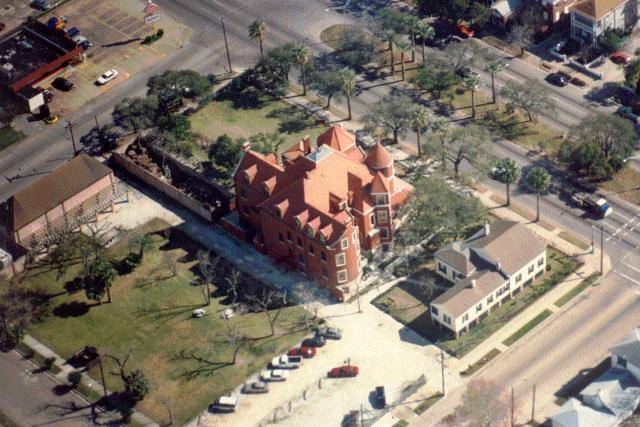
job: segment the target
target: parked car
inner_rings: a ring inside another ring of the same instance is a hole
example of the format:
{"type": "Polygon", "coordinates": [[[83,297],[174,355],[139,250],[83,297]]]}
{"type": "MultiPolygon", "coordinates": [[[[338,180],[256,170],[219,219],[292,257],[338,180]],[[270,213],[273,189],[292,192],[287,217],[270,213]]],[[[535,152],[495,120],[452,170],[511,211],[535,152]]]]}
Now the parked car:
{"type": "Polygon", "coordinates": [[[349,413],[345,418],[343,422],[344,427],[356,427],[360,426],[360,412],[357,410],[353,410],[349,412],[349,413]]]}
{"type": "Polygon", "coordinates": [[[230,396],[222,396],[217,398],[214,402],[210,407],[210,409],[216,412],[224,412],[226,413],[231,412],[235,412],[237,405],[237,398],[230,396]]]}
{"type": "Polygon", "coordinates": [[[302,343],[302,347],[322,347],[326,344],[326,340],[325,338],[321,336],[316,335],[312,338],[305,339],[302,343]]]}
{"type": "Polygon", "coordinates": [[[260,375],[260,379],[265,382],[286,381],[289,375],[288,371],[280,369],[264,369],[260,375]]]}
{"type": "Polygon", "coordinates": [[[260,394],[269,392],[269,387],[268,383],[261,381],[254,381],[245,383],[242,389],[243,393],[250,394],[260,394]]]}
{"type": "Polygon", "coordinates": [[[473,37],[475,33],[473,29],[466,24],[462,23],[458,24],[456,28],[458,32],[462,37],[467,38],[471,38],[473,37]]]}
{"type": "Polygon", "coordinates": [[[192,317],[196,318],[200,318],[204,317],[206,313],[204,309],[200,308],[196,309],[192,312],[192,317]]]}
{"type": "Polygon", "coordinates": [[[61,77],[57,77],[57,78],[53,80],[52,85],[55,88],[62,91],[69,91],[74,87],[73,83],[65,78],[61,77]]]}
{"type": "Polygon", "coordinates": [[[271,368],[276,369],[294,369],[299,368],[302,362],[302,356],[293,356],[281,355],[281,356],[273,358],[270,364],[271,368]]]}
{"type": "Polygon", "coordinates": [[[384,408],[386,405],[386,399],[385,390],[384,386],[376,386],[375,391],[375,403],[378,407],[379,408],[384,408]]]}
{"type": "Polygon", "coordinates": [[[547,76],[545,80],[550,83],[560,87],[563,87],[569,84],[569,80],[565,75],[555,72],[557,73],[552,73],[547,76]]]}
{"type": "Polygon", "coordinates": [[[617,64],[626,64],[630,62],[631,58],[628,54],[622,51],[615,51],[611,56],[611,61],[617,64]]]}
{"type": "Polygon", "coordinates": [[[112,69],[107,71],[103,74],[96,80],[96,84],[99,85],[103,85],[110,81],[114,79],[118,76],[118,71],[114,69],[112,69]]]}
{"type": "Polygon", "coordinates": [[[631,107],[627,106],[621,106],[617,109],[616,114],[622,117],[631,121],[636,124],[640,123],[640,116],[634,113],[633,109],[631,107]]]}
{"type": "Polygon", "coordinates": [[[318,336],[330,339],[340,340],[342,336],[341,331],[339,328],[331,327],[321,327],[317,329],[316,334],[318,336]]]}
{"type": "Polygon", "coordinates": [[[37,87],[36,89],[38,92],[43,94],[44,101],[45,103],[49,103],[51,102],[53,98],[53,94],[48,90],[45,89],[41,87],[37,87]]]}
{"type": "Polygon", "coordinates": [[[32,7],[39,10],[45,11],[49,9],[50,7],[49,3],[45,0],[33,0],[31,4],[32,7]]]}
{"type": "Polygon", "coordinates": [[[72,38],[78,35],[80,35],[80,30],[74,26],[66,31],[68,36],[72,38]]]}
{"type": "Polygon", "coordinates": [[[49,115],[49,116],[44,118],[43,120],[45,124],[50,125],[57,123],[59,121],[59,117],[56,115],[49,115]]]}
{"type": "Polygon", "coordinates": [[[337,378],[354,377],[359,374],[359,370],[358,366],[348,365],[338,367],[334,368],[329,371],[328,376],[331,378],[337,378]]]}
{"type": "Polygon", "coordinates": [[[289,350],[288,355],[289,356],[301,356],[304,358],[312,358],[316,355],[316,351],[317,352],[315,347],[306,347],[302,346],[300,347],[296,347],[289,350]]]}

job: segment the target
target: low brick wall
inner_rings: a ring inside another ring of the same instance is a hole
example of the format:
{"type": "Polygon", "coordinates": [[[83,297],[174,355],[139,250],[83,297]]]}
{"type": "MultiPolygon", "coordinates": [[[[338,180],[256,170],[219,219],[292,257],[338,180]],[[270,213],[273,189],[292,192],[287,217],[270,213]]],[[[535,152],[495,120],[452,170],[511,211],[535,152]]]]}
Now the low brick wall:
{"type": "Polygon", "coordinates": [[[130,160],[124,155],[114,152],[111,157],[114,166],[119,168],[125,171],[173,200],[208,221],[212,222],[216,222],[220,215],[214,215],[211,209],[208,208],[197,200],[176,188],[169,183],[162,180],[140,167],[130,160]]]}

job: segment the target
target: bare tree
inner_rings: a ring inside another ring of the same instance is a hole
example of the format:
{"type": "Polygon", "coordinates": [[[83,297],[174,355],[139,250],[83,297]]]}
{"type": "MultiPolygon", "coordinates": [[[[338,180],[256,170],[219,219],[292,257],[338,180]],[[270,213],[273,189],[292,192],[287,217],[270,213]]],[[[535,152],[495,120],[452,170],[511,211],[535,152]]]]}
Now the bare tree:
{"type": "Polygon", "coordinates": [[[28,325],[40,318],[47,312],[46,293],[38,290],[25,290],[12,281],[0,275],[0,349],[2,350],[14,348],[22,338],[28,325]]]}
{"type": "Polygon", "coordinates": [[[272,289],[271,289],[255,294],[245,296],[246,304],[253,311],[264,312],[268,319],[271,332],[270,336],[275,336],[275,324],[283,309],[286,305],[286,293],[280,293],[272,289]]]}
{"type": "Polygon", "coordinates": [[[467,387],[462,397],[462,403],[456,408],[451,416],[447,417],[446,424],[451,426],[476,427],[490,427],[507,426],[509,421],[509,405],[508,400],[500,387],[495,383],[482,379],[477,379],[468,383],[467,387]]]}
{"type": "Polygon", "coordinates": [[[219,266],[221,259],[208,251],[202,250],[198,250],[197,255],[198,263],[198,267],[203,279],[203,285],[205,288],[205,303],[207,306],[211,304],[211,285],[214,281],[218,272],[219,266]]]}
{"type": "Polygon", "coordinates": [[[224,336],[228,343],[233,346],[233,353],[232,360],[228,363],[231,365],[235,365],[239,351],[245,346],[248,340],[247,337],[241,334],[236,327],[231,324],[227,318],[224,323],[227,327],[227,331],[224,332],[224,336]]]}
{"type": "MultiPolygon", "coordinates": [[[[93,256],[93,260],[99,258],[104,252],[106,244],[106,236],[110,229],[110,223],[106,221],[99,222],[95,221],[91,218],[85,218],[80,222],[80,227],[90,239],[89,244],[93,256]]],[[[85,258],[85,263],[86,265],[87,258],[85,258]]]]}
{"type": "Polygon", "coordinates": [[[239,293],[238,292],[240,283],[240,279],[242,275],[240,271],[233,267],[232,266],[229,274],[225,279],[229,287],[227,293],[232,299],[232,305],[235,311],[237,304],[238,297],[239,293]]]}
{"type": "Polygon", "coordinates": [[[162,258],[162,266],[168,270],[171,274],[168,278],[172,278],[176,276],[178,272],[178,261],[176,257],[172,254],[170,252],[166,252],[162,258]]]}

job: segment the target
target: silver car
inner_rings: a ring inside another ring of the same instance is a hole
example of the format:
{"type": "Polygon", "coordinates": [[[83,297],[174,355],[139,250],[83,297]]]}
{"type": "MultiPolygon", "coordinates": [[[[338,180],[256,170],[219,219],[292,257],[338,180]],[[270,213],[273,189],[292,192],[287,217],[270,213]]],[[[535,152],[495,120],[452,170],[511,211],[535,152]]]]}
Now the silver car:
{"type": "Polygon", "coordinates": [[[266,393],[269,391],[269,387],[268,383],[261,381],[256,381],[250,382],[245,383],[242,389],[243,393],[249,394],[253,394],[266,393]]]}

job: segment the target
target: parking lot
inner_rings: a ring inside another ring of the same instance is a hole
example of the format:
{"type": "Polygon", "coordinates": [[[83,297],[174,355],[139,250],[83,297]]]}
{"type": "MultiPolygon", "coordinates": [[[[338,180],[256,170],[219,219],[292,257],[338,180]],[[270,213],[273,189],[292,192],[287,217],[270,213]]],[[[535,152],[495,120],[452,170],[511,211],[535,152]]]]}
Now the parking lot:
{"type": "MultiPolygon", "coordinates": [[[[419,336],[370,304],[370,300],[391,285],[385,284],[361,297],[362,314],[357,312],[357,303],[328,305],[320,307],[320,315],[327,319],[328,325],[340,328],[342,332],[342,340],[327,340],[327,344],[318,350],[317,356],[305,360],[300,368],[291,371],[288,381],[272,384],[269,393],[258,395],[245,395],[237,391],[238,401],[237,412],[232,414],[214,414],[206,412],[199,419],[200,425],[212,426],[263,425],[293,426],[321,424],[339,426],[350,411],[363,409],[369,423],[383,415],[387,411],[374,408],[373,395],[376,386],[385,386],[387,405],[399,404],[418,389],[418,395],[425,398],[438,391],[441,383],[440,365],[438,360],[439,350],[419,336]],[[330,369],[347,363],[358,366],[359,374],[356,378],[328,379],[326,374],[330,369]]],[[[447,382],[452,387],[459,384],[459,376],[447,372],[447,382]]]]}
{"type": "Polygon", "coordinates": [[[74,83],[74,89],[68,93],[52,90],[54,97],[50,105],[51,112],[63,116],[75,110],[93,98],[109,90],[135,73],[149,66],[179,47],[191,34],[189,29],[165,16],[156,23],[156,27],[150,24],[145,24],[143,10],[146,2],[140,1],[112,0],[108,1],[92,0],[79,0],[68,2],[39,19],[45,23],[53,16],[60,17],[64,16],[68,19],[66,29],[75,28],[92,43],[92,47],[86,51],[86,59],[75,66],[65,69],[41,83],[43,87],[50,88],[51,81],[56,77],[62,76],[74,83]],[[109,69],[116,69],[119,74],[117,78],[108,84],[99,87],[94,84],[96,78],[109,69]],[[143,38],[161,27],[165,34],[160,40],[152,45],[142,45],[143,38]]]}
{"type": "Polygon", "coordinates": [[[0,0],[0,22],[4,23],[5,27],[4,31],[0,31],[0,37],[9,32],[27,19],[28,17],[33,16],[40,12],[30,6],[30,0],[0,0]]]}

